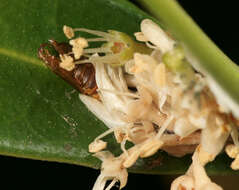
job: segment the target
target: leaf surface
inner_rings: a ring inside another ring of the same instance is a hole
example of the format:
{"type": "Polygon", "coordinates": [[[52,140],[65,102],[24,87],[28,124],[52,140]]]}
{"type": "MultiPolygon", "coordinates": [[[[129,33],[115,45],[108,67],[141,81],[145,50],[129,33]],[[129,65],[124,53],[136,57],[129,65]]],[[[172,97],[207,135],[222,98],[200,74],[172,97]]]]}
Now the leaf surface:
{"type": "MultiPolygon", "coordinates": [[[[132,35],[134,32],[139,31],[139,25],[141,20],[149,16],[128,2],[123,0],[82,0],[72,1],[54,0],[50,1],[34,0],[7,0],[9,1],[0,0],[0,24],[1,28],[0,39],[1,39],[0,46],[0,154],[35,159],[70,163],[97,168],[100,166],[100,162],[88,152],[88,145],[94,138],[107,129],[102,122],[96,119],[85,107],[80,101],[78,97],[78,93],[72,87],[48,70],[44,65],[37,57],[37,50],[40,44],[45,42],[49,39],[55,39],[59,41],[66,41],[61,28],[66,24],[73,27],[82,27],[104,31],[111,29],[122,31],[132,35]]],[[[165,153],[161,152],[156,155],[147,159],[140,159],[131,170],[132,172],[157,174],[155,173],[172,174],[180,173],[186,170],[190,163],[190,155],[183,158],[172,158],[165,153]]],[[[216,173],[218,172],[229,173],[233,172],[229,169],[230,160],[224,155],[218,157],[216,162],[208,166],[210,173],[216,173]]],[[[109,148],[117,154],[121,150],[111,135],[105,140],[109,141],[109,148]]]]}

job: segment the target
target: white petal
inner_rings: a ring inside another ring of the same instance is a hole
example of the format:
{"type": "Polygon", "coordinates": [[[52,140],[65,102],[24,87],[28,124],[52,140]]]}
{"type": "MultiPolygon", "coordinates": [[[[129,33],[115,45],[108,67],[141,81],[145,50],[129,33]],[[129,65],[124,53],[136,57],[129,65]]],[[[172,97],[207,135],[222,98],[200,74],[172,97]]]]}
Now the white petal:
{"type": "Polygon", "coordinates": [[[146,19],[141,22],[141,30],[145,36],[149,41],[155,45],[164,53],[173,49],[175,42],[174,40],[170,39],[168,35],[155,23],[152,21],[148,19],[146,19]]]}
{"type": "Polygon", "coordinates": [[[99,101],[91,97],[84,95],[80,94],[79,97],[81,100],[92,113],[107,126],[110,128],[115,127],[121,126],[125,126],[127,124],[119,118],[115,117],[115,115],[109,112],[103,104],[99,101]]]}
{"type": "Polygon", "coordinates": [[[120,82],[123,80],[120,76],[122,71],[122,68],[113,68],[108,65],[106,65],[102,63],[96,63],[95,66],[96,73],[95,78],[96,76],[96,82],[99,89],[104,89],[112,91],[112,92],[103,91],[101,92],[100,90],[100,97],[104,104],[107,108],[109,111],[116,110],[125,113],[127,112],[125,104],[126,104],[126,99],[131,101],[131,98],[123,96],[124,95],[119,95],[112,93],[113,91],[122,92],[130,92],[126,88],[126,82],[120,82]]]}

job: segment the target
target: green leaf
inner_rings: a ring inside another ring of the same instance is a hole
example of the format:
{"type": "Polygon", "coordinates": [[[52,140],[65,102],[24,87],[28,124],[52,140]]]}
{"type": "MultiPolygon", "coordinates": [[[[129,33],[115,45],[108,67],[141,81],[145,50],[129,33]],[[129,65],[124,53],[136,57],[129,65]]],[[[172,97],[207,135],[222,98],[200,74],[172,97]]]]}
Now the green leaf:
{"type": "MultiPolygon", "coordinates": [[[[139,31],[139,25],[141,20],[149,16],[125,0],[72,0],[68,1],[60,0],[45,1],[39,0],[7,0],[0,0],[0,22],[1,30],[0,37],[1,41],[0,46],[0,153],[6,155],[43,160],[63,162],[87,166],[95,168],[99,168],[100,162],[88,152],[88,144],[98,135],[107,129],[102,122],[96,119],[85,107],[80,101],[76,91],[62,80],[46,68],[42,62],[37,59],[37,50],[40,44],[52,38],[61,41],[66,40],[62,31],[62,26],[66,24],[73,27],[83,27],[100,30],[104,31],[110,29],[121,31],[132,35],[134,32],[139,31]]],[[[168,156],[165,152],[161,152],[156,155],[147,159],[140,159],[131,170],[132,172],[145,173],[155,173],[172,174],[181,173],[186,170],[190,163],[190,155],[183,158],[175,158],[168,156]]],[[[214,163],[208,166],[209,172],[214,173],[220,172],[227,173],[232,173],[229,167],[230,160],[225,155],[221,155],[214,163]]],[[[111,135],[105,140],[109,141],[109,148],[117,154],[121,150],[111,135]]]]}

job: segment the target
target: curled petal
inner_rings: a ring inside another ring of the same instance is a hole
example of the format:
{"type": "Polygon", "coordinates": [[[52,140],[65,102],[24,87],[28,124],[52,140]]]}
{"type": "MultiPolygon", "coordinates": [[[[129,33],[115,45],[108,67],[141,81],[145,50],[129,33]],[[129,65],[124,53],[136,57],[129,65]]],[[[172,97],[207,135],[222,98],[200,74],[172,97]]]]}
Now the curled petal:
{"type": "Polygon", "coordinates": [[[149,41],[155,45],[164,53],[168,51],[172,50],[175,43],[175,41],[170,38],[157,24],[148,19],[146,19],[141,22],[141,30],[144,35],[149,41]]]}

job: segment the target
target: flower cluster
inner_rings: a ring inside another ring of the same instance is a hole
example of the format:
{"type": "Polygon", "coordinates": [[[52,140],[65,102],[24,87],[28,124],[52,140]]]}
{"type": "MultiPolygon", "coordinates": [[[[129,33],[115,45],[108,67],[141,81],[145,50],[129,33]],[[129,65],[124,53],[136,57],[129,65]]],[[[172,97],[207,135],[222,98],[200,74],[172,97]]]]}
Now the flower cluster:
{"type": "Polygon", "coordinates": [[[93,113],[109,127],[107,131],[96,138],[89,146],[89,151],[102,160],[101,173],[94,186],[93,190],[103,190],[107,180],[113,180],[107,189],[111,188],[117,180],[120,181],[120,189],[126,185],[128,173],[126,169],[134,165],[139,157],[144,158],[153,155],[160,149],[164,150],[173,155],[179,157],[194,152],[191,165],[186,174],[176,179],[172,184],[171,190],[189,189],[201,190],[205,189],[216,190],[222,190],[219,186],[212,182],[206,174],[204,167],[206,163],[213,161],[218,154],[222,151],[230,134],[236,144],[226,146],[226,152],[231,158],[235,158],[231,166],[234,170],[239,168],[238,128],[234,126],[237,120],[222,110],[213,93],[209,88],[207,78],[192,67],[193,63],[189,62],[181,46],[158,26],[150,20],[146,19],[141,24],[141,32],[135,33],[136,39],[142,43],[135,42],[126,34],[115,31],[104,32],[80,28],[73,29],[67,26],[62,28],[72,47],[72,51],[66,55],[61,55],[60,67],[69,71],[75,68],[75,64],[93,63],[95,70],[95,77],[98,89],[99,100],[80,94],[80,98],[93,113]],[[113,133],[122,150],[122,154],[115,156],[107,151],[107,143],[101,139],[110,133],[113,133]],[[75,37],[75,32],[86,32],[97,37],[88,39],[81,37],[75,37]],[[100,48],[88,48],[90,42],[105,42],[100,48]],[[125,145],[128,140],[135,145],[127,150],[125,145]]]}

